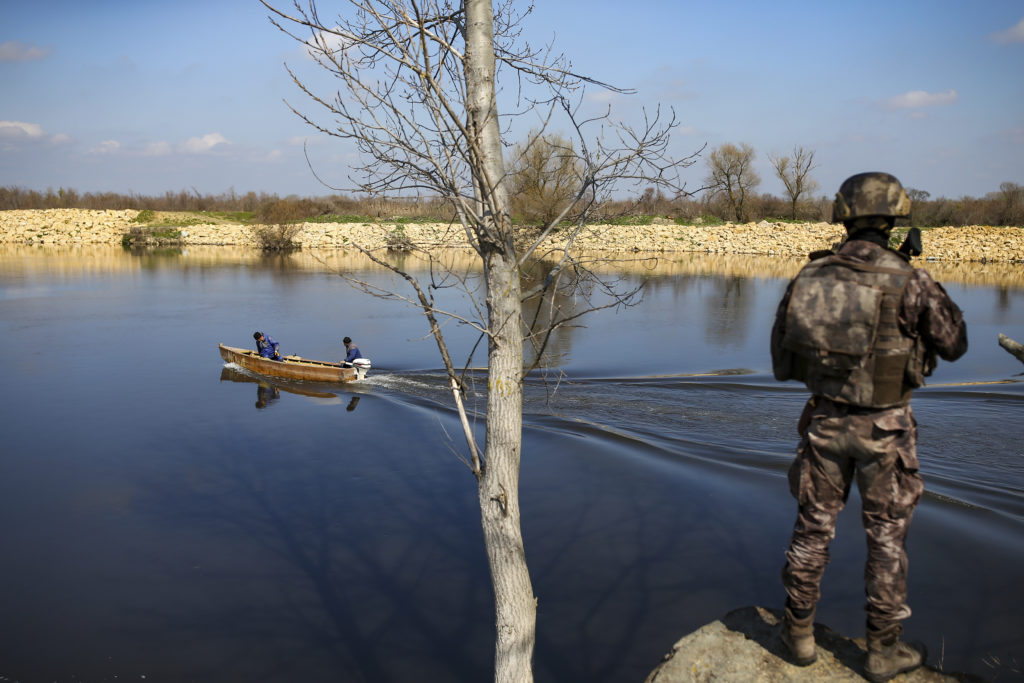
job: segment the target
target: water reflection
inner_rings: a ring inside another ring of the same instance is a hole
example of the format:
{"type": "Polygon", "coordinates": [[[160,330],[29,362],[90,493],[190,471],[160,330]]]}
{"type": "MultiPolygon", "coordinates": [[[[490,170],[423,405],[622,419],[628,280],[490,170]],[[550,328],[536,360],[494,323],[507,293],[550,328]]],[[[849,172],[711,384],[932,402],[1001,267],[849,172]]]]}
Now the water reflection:
{"type": "Polygon", "coordinates": [[[280,398],[280,392],[275,386],[258,383],[257,388],[257,399],[255,405],[256,409],[262,409],[267,407],[280,398]]]}
{"type": "MultiPolygon", "coordinates": [[[[487,656],[452,657],[453,642],[479,653],[488,653],[488,587],[477,547],[461,540],[472,531],[472,495],[458,495],[433,472],[411,459],[404,429],[375,437],[382,450],[371,450],[364,434],[348,431],[345,446],[313,450],[288,448],[288,438],[265,435],[258,444],[245,434],[232,448],[186,440],[185,451],[196,454],[186,469],[162,473],[147,483],[140,511],[158,525],[194,533],[197,541],[210,545],[197,558],[202,571],[171,564],[156,575],[164,585],[197,587],[216,599],[203,600],[188,590],[184,600],[165,600],[134,616],[158,637],[187,652],[178,680],[217,680],[318,681],[485,680],[489,663],[487,656]],[[386,453],[391,454],[386,466],[377,461],[386,453]]],[[[307,425],[323,445],[337,442],[329,425],[307,425]]]]}
{"type": "MultiPolygon", "coordinates": [[[[319,249],[267,255],[252,248],[232,246],[191,246],[179,249],[135,250],[127,254],[119,247],[96,245],[62,246],[46,245],[21,245],[0,243],[0,264],[14,274],[38,272],[50,273],[111,272],[147,269],[265,265],[278,272],[332,272],[336,271],[379,272],[386,269],[371,263],[355,249],[319,249]]],[[[585,256],[593,259],[592,269],[596,272],[626,274],[652,278],[683,275],[720,275],[753,278],[792,278],[805,263],[805,259],[735,254],[708,254],[693,252],[665,252],[653,256],[633,253],[604,252],[585,256]]],[[[990,286],[1015,290],[1024,289],[1024,270],[1019,263],[984,263],[931,261],[916,258],[913,265],[926,268],[939,282],[990,286]]],[[[450,250],[433,256],[441,264],[461,272],[479,271],[479,259],[468,250],[450,250]]],[[[421,255],[403,252],[389,252],[384,258],[410,271],[428,271],[432,263],[421,255]]]]}
{"type": "Polygon", "coordinates": [[[708,309],[707,341],[727,346],[741,346],[745,343],[747,326],[750,320],[749,309],[751,301],[747,291],[753,282],[746,277],[729,276],[715,279],[715,294],[707,298],[706,302],[708,309]]]}
{"type": "MultiPolygon", "coordinates": [[[[579,319],[589,309],[613,302],[618,297],[627,304],[631,298],[630,292],[637,289],[636,283],[618,281],[610,275],[600,279],[586,270],[574,269],[556,270],[560,264],[552,261],[535,261],[522,269],[521,286],[524,292],[540,292],[526,298],[523,303],[524,326],[529,330],[526,361],[529,365],[539,358],[538,364],[548,367],[562,366],[570,355],[577,332],[582,329],[579,319]]],[[[614,340],[608,340],[608,353],[609,363],[619,350],[614,340]]]]}
{"type": "MultiPolygon", "coordinates": [[[[316,399],[325,399],[327,403],[336,403],[340,401],[338,393],[314,388],[298,382],[291,382],[277,378],[272,379],[251,373],[231,364],[227,364],[221,368],[220,380],[241,383],[251,383],[257,385],[257,397],[255,405],[256,409],[264,409],[269,407],[281,398],[281,391],[293,394],[316,399]]],[[[347,410],[352,411],[359,402],[359,397],[355,396],[350,399],[347,410]]]]}

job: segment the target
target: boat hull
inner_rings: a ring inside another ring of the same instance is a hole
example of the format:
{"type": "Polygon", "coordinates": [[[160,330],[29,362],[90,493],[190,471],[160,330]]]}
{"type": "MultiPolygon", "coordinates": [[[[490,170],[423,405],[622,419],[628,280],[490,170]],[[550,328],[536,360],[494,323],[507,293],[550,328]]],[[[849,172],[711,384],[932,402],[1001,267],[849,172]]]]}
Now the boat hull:
{"type": "Polygon", "coordinates": [[[296,356],[288,356],[282,361],[274,361],[258,356],[253,350],[227,346],[218,344],[222,359],[246,369],[266,376],[308,381],[340,383],[355,381],[359,378],[355,368],[345,367],[338,363],[306,359],[296,356]]]}

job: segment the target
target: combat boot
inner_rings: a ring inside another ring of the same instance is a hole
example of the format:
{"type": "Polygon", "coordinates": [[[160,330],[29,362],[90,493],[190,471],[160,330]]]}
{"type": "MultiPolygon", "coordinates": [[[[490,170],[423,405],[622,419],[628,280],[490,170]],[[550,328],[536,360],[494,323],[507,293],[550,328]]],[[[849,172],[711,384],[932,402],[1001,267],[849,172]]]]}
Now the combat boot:
{"type": "MultiPolygon", "coordinates": [[[[784,611],[781,640],[788,649],[796,666],[807,666],[814,663],[817,658],[813,621],[815,612],[812,608],[805,616],[798,617],[792,608],[787,606],[784,611]]],[[[802,614],[808,610],[796,610],[802,614]]]]}
{"type": "Polygon", "coordinates": [[[926,658],[925,646],[918,644],[912,645],[899,640],[902,627],[897,624],[880,631],[867,629],[867,655],[865,667],[865,677],[873,683],[887,681],[899,674],[913,670],[921,666],[926,658]]]}

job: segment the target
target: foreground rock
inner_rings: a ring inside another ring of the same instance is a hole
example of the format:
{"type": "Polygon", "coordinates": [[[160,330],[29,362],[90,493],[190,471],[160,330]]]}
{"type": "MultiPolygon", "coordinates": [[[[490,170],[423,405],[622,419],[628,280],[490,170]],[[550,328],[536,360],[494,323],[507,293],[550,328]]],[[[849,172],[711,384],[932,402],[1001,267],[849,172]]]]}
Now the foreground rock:
{"type": "MultiPolygon", "coordinates": [[[[814,626],[819,660],[809,667],[798,667],[788,662],[785,649],[777,637],[781,626],[781,612],[760,607],[746,607],[732,611],[720,620],[708,624],[678,641],[663,661],[646,679],[646,683],[684,683],[714,681],[741,681],[745,683],[816,682],[861,682],[865,650],[863,639],[848,639],[820,624],[814,626]]],[[[934,669],[923,667],[891,680],[901,683],[973,682],[982,680],[968,675],[942,673],[934,669]]]]}

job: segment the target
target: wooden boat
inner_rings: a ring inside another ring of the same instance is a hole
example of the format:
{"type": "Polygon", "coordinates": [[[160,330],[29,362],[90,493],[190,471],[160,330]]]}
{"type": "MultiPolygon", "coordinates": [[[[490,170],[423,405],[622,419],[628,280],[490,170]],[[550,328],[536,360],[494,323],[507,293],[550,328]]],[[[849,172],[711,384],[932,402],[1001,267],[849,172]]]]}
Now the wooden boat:
{"type": "Polygon", "coordinates": [[[339,363],[306,359],[298,356],[285,356],[282,361],[276,361],[261,357],[253,350],[227,346],[219,344],[220,355],[227,362],[233,363],[243,368],[266,376],[308,381],[343,383],[363,379],[371,364],[365,359],[356,359],[365,362],[356,367],[347,367],[339,363]]]}

